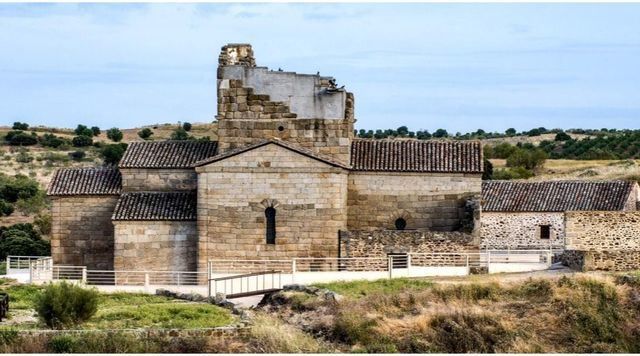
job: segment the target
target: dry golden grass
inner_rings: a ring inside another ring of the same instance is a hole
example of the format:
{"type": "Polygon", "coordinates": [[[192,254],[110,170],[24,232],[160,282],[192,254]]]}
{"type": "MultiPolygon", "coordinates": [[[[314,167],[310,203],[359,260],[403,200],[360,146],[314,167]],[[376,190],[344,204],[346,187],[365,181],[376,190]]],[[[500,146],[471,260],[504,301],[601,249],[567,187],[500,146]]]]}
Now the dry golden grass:
{"type": "MultiPolygon", "coordinates": [[[[546,161],[542,169],[534,177],[529,179],[533,181],[552,180],[605,180],[628,179],[638,180],[640,177],[640,160],[569,160],[565,159],[551,160],[546,161]]],[[[506,168],[506,160],[502,159],[490,159],[495,168],[506,168]]]]}

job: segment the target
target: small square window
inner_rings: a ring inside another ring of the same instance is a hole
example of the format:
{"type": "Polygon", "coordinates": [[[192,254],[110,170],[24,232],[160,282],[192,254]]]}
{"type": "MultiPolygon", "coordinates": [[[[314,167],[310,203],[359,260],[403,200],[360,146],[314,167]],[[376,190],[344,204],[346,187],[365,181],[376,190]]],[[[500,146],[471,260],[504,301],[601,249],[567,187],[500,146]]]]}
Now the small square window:
{"type": "Polygon", "coordinates": [[[551,235],[551,226],[549,225],[540,225],[540,239],[550,239],[551,235]]]}

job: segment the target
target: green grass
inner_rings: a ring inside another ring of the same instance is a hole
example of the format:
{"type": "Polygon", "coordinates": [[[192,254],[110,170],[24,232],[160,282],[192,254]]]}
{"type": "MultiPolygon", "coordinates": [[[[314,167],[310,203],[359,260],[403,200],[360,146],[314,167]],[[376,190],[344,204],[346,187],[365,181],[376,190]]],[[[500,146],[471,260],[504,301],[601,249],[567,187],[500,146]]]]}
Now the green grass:
{"type": "MultiPolygon", "coordinates": [[[[97,313],[80,327],[91,329],[157,328],[204,328],[224,326],[233,322],[234,318],[228,310],[211,304],[201,303],[194,303],[176,300],[167,297],[145,294],[121,293],[100,294],[97,313]]],[[[8,292],[10,296],[10,309],[34,309],[37,295],[41,288],[40,286],[11,284],[8,279],[0,279],[0,291],[8,292]]],[[[33,328],[32,324],[27,328],[33,328]]]]}
{"type": "Polygon", "coordinates": [[[382,279],[374,281],[368,281],[364,280],[360,281],[338,282],[315,284],[316,287],[328,289],[342,295],[356,298],[379,293],[394,293],[405,290],[421,290],[433,287],[433,282],[428,280],[420,279],[396,278],[398,279],[382,279]]]}

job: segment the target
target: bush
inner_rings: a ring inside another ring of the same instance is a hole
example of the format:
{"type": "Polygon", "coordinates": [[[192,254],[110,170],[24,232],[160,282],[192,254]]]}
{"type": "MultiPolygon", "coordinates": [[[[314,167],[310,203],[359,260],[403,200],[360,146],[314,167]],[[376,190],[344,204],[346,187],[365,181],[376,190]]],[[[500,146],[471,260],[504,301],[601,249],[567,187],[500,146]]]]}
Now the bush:
{"type": "Polygon", "coordinates": [[[40,139],[40,144],[44,147],[48,147],[57,148],[66,144],[68,145],[69,141],[49,133],[45,133],[40,139]]]}
{"type": "Polygon", "coordinates": [[[0,198],[8,202],[13,203],[17,202],[18,199],[27,199],[36,195],[41,190],[38,182],[26,176],[17,174],[13,178],[0,173],[0,198]]]}
{"type": "Polygon", "coordinates": [[[34,222],[33,224],[38,230],[40,234],[44,235],[48,235],[51,233],[52,223],[52,216],[47,214],[48,215],[38,215],[34,218],[34,222]]]}
{"type": "Polygon", "coordinates": [[[532,149],[518,149],[511,154],[507,159],[506,163],[507,167],[522,167],[530,171],[534,171],[539,168],[542,167],[547,158],[546,154],[543,150],[536,148],[532,149]]]}
{"type": "Polygon", "coordinates": [[[91,128],[91,129],[93,136],[99,136],[101,133],[101,131],[99,127],[95,126],[94,126],[92,127],[91,128]]]}
{"type": "Polygon", "coordinates": [[[83,159],[86,155],[87,154],[83,151],[76,151],[68,153],[68,156],[72,159],[76,161],[79,161],[83,159]]]}
{"type": "Polygon", "coordinates": [[[152,130],[148,128],[144,128],[137,133],[139,137],[146,140],[150,138],[153,134],[153,132],[152,130]]]}
{"type": "Polygon", "coordinates": [[[173,140],[188,140],[193,138],[189,135],[188,135],[187,131],[180,127],[179,127],[172,133],[170,139],[173,140]]]}
{"type": "Polygon", "coordinates": [[[16,156],[15,160],[19,163],[28,163],[33,161],[33,156],[29,155],[27,151],[20,151],[16,156]]]}
{"type": "Polygon", "coordinates": [[[483,161],[483,169],[482,180],[488,180],[492,179],[493,173],[493,165],[489,160],[485,158],[483,161]]]}
{"type": "Polygon", "coordinates": [[[7,202],[4,200],[0,199],[0,216],[7,216],[11,215],[14,211],[14,208],[12,204],[7,202]]]}
{"type": "Polygon", "coordinates": [[[74,129],[74,133],[78,136],[84,136],[91,137],[94,135],[92,129],[89,129],[87,126],[79,124],[75,130],[74,129]]]}
{"type": "Polygon", "coordinates": [[[36,194],[30,197],[22,197],[16,202],[15,206],[17,210],[27,215],[39,213],[43,209],[46,207],[47,202],[45,192],[39,189],[36,194]]]}
{"type": "Polygon", "coordinates": [[[73,353],[76,347],[77,341],[76,337],[69,335],[56,335],[51,338],[47,344],[47,349],[53,353],[73,353]]]}
{"type": "Polygon", "coordinates": [[[34,240],[26,236],[25,232],[13,232],[11,236],[0,238],[0,258],[5,259],[8,255],[27,256],[46,256],[50,255],[50,246],[49,242],[42,240],[34,240]]]}
{"type": "Polygon", "coordinates": [[[99,293],[94,289],[86,289],[74,284],[64,282],[47,285],[36,300],[36,311],[40,319],[48,326],[52,328],[61,328],[78,325],[90,319],[97,311],[99,293]]]}
{"type": "Polygon", "coordinates": [[[117,128],[112,128],[107,131],[107,137],[111,140],[115,142],[117,142],[121,141],[123,137],[123,133],[117,128]]]}
{"type": "Polygon", "coordinates": [[[34,133],[28,134],[22,131],[10,131],[6,134],[5,139],[10,145],[17,146],[25,146],[34,145],[38,143],[38,136],[34,133]]]}
{"type": "Polygon", "coordinates": [[[189,131],[192,129],[192,124],[188,122],[184,122],[182,126],[183,129],[188,132],[189,131]]]}
{"type": "Polygon", "coordinates": [[[30,127],[29,126],[27,123],[15,122],[14,122],[12,128],[14,130],[26,130],[30,127]]]}
{"type": "Polygon", "coordinates": [[[560,132],[556,134],[554,141],[566,141],[571,140],[571,136],[564,132],[560,132]]]}
{"type": "Polygon", "coordinates": [[[514,167],[516,168],[500,169],[494,169],[491,179],[498,180],[526,179],[533,177],[534,173],[530,171],[523,167],[514,167]]]}
{"type": "Polygon", "coordinates": [[[73,138],[72,142],[73,146],[78,147],[83,147],[90,146],[94,143],[93,142],[92,138],[90,136],[80,135],[82,136],[77,136],[73,138]]]}
{"type": "Polygon", "coordinates": [[[123,143],[119,143],[115,144],[112,144],[104,146],[101,151],[101,155],[105,164],[110,164],[115,165],[119,162],[127,148],[127,144],[123,143]]]}

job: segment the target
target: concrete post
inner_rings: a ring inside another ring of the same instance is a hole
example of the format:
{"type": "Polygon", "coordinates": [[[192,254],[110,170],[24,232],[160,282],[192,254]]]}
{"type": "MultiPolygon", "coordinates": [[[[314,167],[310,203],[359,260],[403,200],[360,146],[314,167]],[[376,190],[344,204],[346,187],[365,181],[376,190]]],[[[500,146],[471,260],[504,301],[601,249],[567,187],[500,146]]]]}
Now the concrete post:
{"type": "Polygon", "coordinates": [[[296,276],[297,267],[296,258],[293,258],[292,261],[292,284],[295,284],[296,276]]]}
{"type": "Polygon", "coordinates": [[[33,265],[31,261],[29,261],[29,284],[31,284],[33,280],[33,265]]]}
{"type": "Polygon", "coordinates": [[[82,283],[85,284],[86,284],[87,280],[87,268],[85,267],[83,267],[82,272],[82,283]]]}
{"type": "Polygon", "coordinates": [[[391,257],[388,257],[388,264],[389,278],[392,279],[393,277],[393,257],[389,256],[391,257]]]}
{"type": "Polygon", "coordinates": [[[10,258],[11,257],[7,256],[6,263],[6,274],[8,274],[10,269],[10,258]]]}
{"type": "Polygon", "coordinates": [[[145,287],[149,287],[149,273],[145,272],[144,279],[144,283],[145,287]]]}

